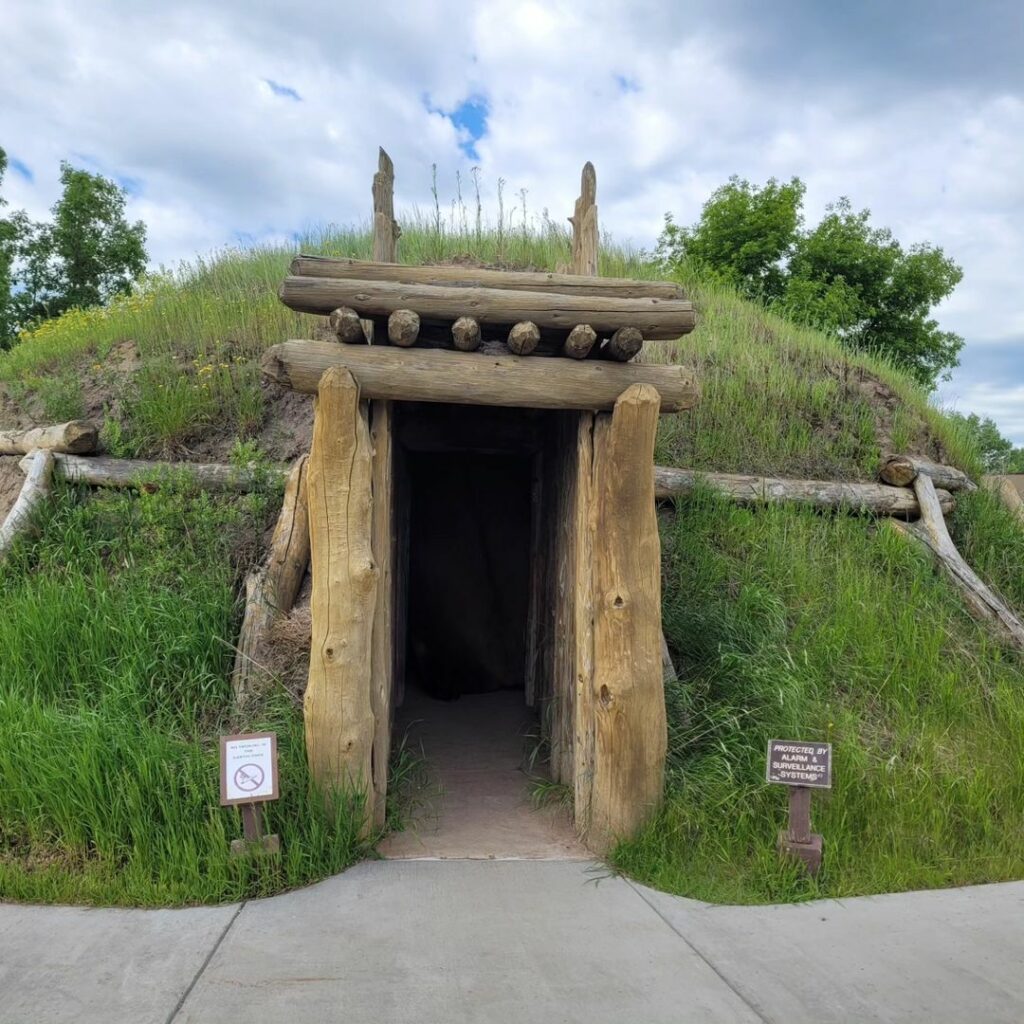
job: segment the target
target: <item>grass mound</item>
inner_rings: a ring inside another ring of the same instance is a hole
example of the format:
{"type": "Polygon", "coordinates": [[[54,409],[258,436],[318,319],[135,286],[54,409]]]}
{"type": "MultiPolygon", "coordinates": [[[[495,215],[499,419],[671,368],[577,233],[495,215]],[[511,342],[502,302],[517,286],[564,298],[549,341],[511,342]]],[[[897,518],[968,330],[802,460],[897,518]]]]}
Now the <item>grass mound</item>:
{"type": "MultiPolygon", "coordinates": [[[[681,677],[669,699],[670,749],[666,808],[644,833],[615,851],[613,863],[647,882],[687,895],[743,902],[871,892],[1024,876],[1024,702],[1019,685],[1020,665],[967,617],[957,596],[906,539],[869,520],[783,507],[739,509],[706,493],[661,513],[665,631],[681,677]],[[835,790],[815,798],[814,826],[826,836],[825,870],[813,884],[778,863],[773,843],[784,818],[785,793],[763,783],[765,743],[773,736],[833,741],[835,790]]],[[[282,691],[271,695],[243,726],[278,730],[285,793],[269,815],[286,851],[279,866],[264,873],[230,862],[225,851],[238,823],[216,806],[216,736],[222,728],[238,609],[239,537],[260,535],[268,505],[204,498],[185,486],[172,499],[65,493],[41,522],[42,536],[0,572],[0,897],[154,904],[214,900],[275,891],[340,869],[362,853],[349,819],[324,822],[309,791],[299,712],[282,691]]],[[[83,410],[103,416],[108,447],[121,454],[189,453],[213,430],[255,455],[280,419],[282,396],[259,381],[255,361],[267,344],[310,335],[316,320],[288,312],[275,297],[291,251],[228,252],[158,280],[112,309],[74,313],[46,325],[0,361],[0,405],[8,416],[64,417],[83,410]]],[[[847,353],[831,338],[789,324],[728,291],[683,280],[702,317],[698,331],[677,343],[652,344],[648,357],[691,364],[701,381],[702,401],[693,411],[662,419],[658,461],[697,469],[844,479],[872,479],[883,451],[909,451],[978,471],[969,443],[910,382],[882,361],[847,353]]],[[[1018,608],[1024,608],[1024,532],[990,494],[961,496],[951,525],[965,558],[1018,608]]],[[[569,256],[564,233],[448,232],[422,224],[403,227],[401,254],[410,263],[458,258],[551,269],[569,256]]],[[[330,234],[302,243],[308,251],[368,258],[369,238],[356,232],[330,234]]],[[[659,274],[649,260],[606,247],[601,271],[644,278],[659,274]]]]}

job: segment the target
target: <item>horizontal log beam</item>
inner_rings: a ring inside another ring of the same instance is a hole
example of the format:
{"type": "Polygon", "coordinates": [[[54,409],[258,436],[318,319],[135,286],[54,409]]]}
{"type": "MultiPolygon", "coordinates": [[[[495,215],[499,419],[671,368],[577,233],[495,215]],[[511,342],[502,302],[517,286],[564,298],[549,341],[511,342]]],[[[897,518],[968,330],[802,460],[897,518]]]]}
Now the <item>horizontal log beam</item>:
{"type": "Polygon", "coordinates": [[[315,394],[322,374],[331,366],[347,367],[359,384],[363,398],[511,407],[610,410],[621,393],[634,383],[649,383],[659,391],[662,412],[675,412],[693,407],[700,397],[692,373],[676,365],[623,364],[594,360],[539,360],[508,355],[490,355],[423,349],[399,349],[386,346],[343,346],[325,342],[290,340],[266,350],[262,362],[263,373],[270,379],[298,391],[315,394]]]}
{"type": "Polygon", "coordinates": [[[949,491],[965,490],[972,491],[977,489],[976,484],[963,472],[955,467],[937,463],[918,457],[903,455],[891,455],[884,460],[878,475],[883,482],[896,486],[911,486],[919,474],[928,476],[936,486],[949,491]]]}
{"type": "MultiPolygon", "coordinates": [[[[822,509],[848,508],[852,510],[863,510],[879,515],[916,517],[921,514],[918,500],[912,489],[873,483],[804,480],[715,473],[703,473],[692,470],[655,466],[655,495],[658,500],[690,495],[699,487],[706,487],[741,504],[754,505],[766,503],[794,502],[822,509]]],[[[952,495],[945,490],[937,492],[943,509],[948,511],[953,505],[952,495]]]]}
{"type": "Polygon", "coordinates": [[[455,265],[446,266],[410,265],[300,255],[291,262],[290,272],[292,276],[393,282],[468,288],[487,288],[558,293],[582,296],[605,296],[627,298],[685,299],[685,294],[680,286],[672,282],[549,273],[495,270],[455,265]]]}
{"type": "Polygon", "coordinates": [[[8,430],[0,431],[0,455],[12,455],[27,454],[36,450],[43,450],[59,452],[84,453],[95,451],[98,444],[99,430],[95,424],[85,421],[72,421],[62,424],[37,427],[26,430],[8,430]]]}
{"type": "Polygon", "coordinates": [[[483,325],[510,325],[529,320],[541,328],[570,329],[585,322],[599,332],[611,333],[622,327],[635,327],[646,339],[674,339],[693,330],[697,320],[691,303],[684,300],[595,296],[561,293],[411,284],[391,282],[287,276],[278,290],[282,303],[299,312],[327,315],[339,307],[351,307],[363,317],[385,317],[402,308],[416,311],[424,322],[451,323],[463,316],[472,316],[483,325]]]}
{"type": "MultiPolygon", "coordinates": [[[[142,460],[129,460],[104,457],[83,457],[67,454],[55,454],[54,475],[57,479],[99,487],[130,488],[157,487],[160,477],[188,472],[202,489],[238,493],[250,491],[268,477],[276,482],[285,478],[287,470],[278,466],[255,470],[222,464],[176,463],[142,460]]],[[[26,470],[32,456],[21,461],[21,469],[26,470]]]]}

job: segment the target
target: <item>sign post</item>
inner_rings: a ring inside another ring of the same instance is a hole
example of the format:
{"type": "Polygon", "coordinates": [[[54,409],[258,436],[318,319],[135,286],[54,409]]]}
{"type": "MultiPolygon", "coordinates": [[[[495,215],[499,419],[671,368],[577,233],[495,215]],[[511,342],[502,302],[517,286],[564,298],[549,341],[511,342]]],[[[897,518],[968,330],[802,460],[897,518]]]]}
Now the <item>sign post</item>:
{"type": "Polygon", "coordinates": [[[778,842],[779,855],[795,857],[802,862],[810,875],[815,876],[820,868],[823,849],[823,837],[812,832],[810,815],[812,788],[831,789],[831,745],[826,743],[810,743],[798,741],[769,740],[766,777],[768,782],[789,786],[789,811],[788,830],[779,833],[778,842]]]}
{"type": "Polygon", "coordinates": [[[261,803],[279,798],[276,733],[258,733],[222,736],[220,743],[220,806],[240,806],[244,838],[233,840],[231,844],[231,856],[239,856],[253,854],[277,854],[280,850],[279,835],[263,835],[261,803]]]}

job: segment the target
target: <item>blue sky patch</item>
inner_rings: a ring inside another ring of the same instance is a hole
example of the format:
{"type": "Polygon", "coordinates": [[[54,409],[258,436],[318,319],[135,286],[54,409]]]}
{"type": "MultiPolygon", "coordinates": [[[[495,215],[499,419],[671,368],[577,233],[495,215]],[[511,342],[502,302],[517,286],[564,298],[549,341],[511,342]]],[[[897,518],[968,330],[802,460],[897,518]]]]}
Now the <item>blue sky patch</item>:
{"type": "Polygon", "coordinates": [[[617,73],[614,77],[621,93],[639,93],[641,90],[639,83],[633,78],[617,73]]]}
{"type": "Polygon", "coordinates": [[[10,156],[8,162],[10,169],[16,173],[26,181],[30,183],[34,182],[34,174],[30,168],[22,161],[15,157],[10,156]]]}
{"type": "Polygon", "coordinates": [[[287,98],[297,102],[302,102],[302,98],[298,92],[293,88],[289,86],[281,84],[269,79],[263,79],[274,95],[284,98],[287,98]]]}
{"type": "Polygon", "coordinates": [[[460,135],[459,147],[471,160],[479,160],[479,155],[476,149],[476,144],[487,132],[487,120],[489,112],[489,106],[485,98],[478,96],[471,96],[459,104],[452,111],[447,111],[432,104],[428,94],[422,99],[428,112],[441,114],[449,119],[460,135]]]}

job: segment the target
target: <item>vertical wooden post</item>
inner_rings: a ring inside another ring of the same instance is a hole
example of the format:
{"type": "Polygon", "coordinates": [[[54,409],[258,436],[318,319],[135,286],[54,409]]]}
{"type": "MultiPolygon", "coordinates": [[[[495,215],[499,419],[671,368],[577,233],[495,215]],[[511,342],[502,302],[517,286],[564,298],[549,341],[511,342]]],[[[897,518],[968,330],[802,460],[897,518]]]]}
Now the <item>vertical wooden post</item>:
{"type": "Polygon", "coordinates": [[[575,576],[573,657],[575,694],[573,730],[573,762],[574,815],[576,830],[582,834],[589,832],[591,816],[591,801],[594,778],[594,725],[593,702],[594,640],[593,546],[596,523],[596,508],[594,498],[594,413],[585,412],[578,415],[576,437],[575,482],[575,502],[572,527],[574,536],[575,576]]]}
{"type": "Polygon", "coordinates": [[[811,804],[811,791],[809,787],[798,786],[790,788],[789,799],[789,826],[788,837],[791,842],[805,844],[810,842],[811,830],[810,808],[811,804]]]}
{"type": "Polygon", "coordinates": [[[594,717],[594,779],[591,802],[591,838],[598,848],[637,830],[662,800],[667,734],[661,654],[660,545],[655,511],[652,466],[660,403],[658,391],[650,385],[638,384],[629,387],[619,398],[610,417],[598,415],[594,457],[596,516],[594,568],[594,673],[591,700],[594,717]]]}
{"type": "Polygon", "coordinates": [[[371,648],[378,576],[371,545],[371,493],[372,457],[365,403],[360,403],[358,386],[348,370],[332,366],[320,379],[308,471],[309,519],[312,567],[312,636],[309,678],[304,704],[307,753],[312,777],[330,798],[345,792],[366,793],[366,825],[373,821],[372,753],[375,728],[371,694],[371,648]]]}
{"type": "Polygon", "coordinates": [[[393,575],[394,553],[393,412],[392,402],[382,400],[371,403],[371,440],[373,448],[372,481],[372,550],[379,574],[373,625],[371,664],[372,694],[372,708],[375,724],[372,759],[374,802],[374,826],[378,829],[384,826],[391,740],[395,657],[394,644],[394,596],[393,575]]]}
{"type": "Polygon", "coordinates": [[[598,274],[599,237],[596,199],[596,172],[592,163],[588,161],[583,168],[581,178],[581,193],[575,204],[574,215],[568,219],[573,227],[572,258],[571,273],[582,275],[594,276],[598,274]]]}
{"type": "Polygon", "coordinates": [[[374,176],[372,188],[373,202],[373,260],[377,262],[397,262],[397,242],[401,232],[394,215],[393,189],[394,185],[394,168],[391,157],[380,147],[378,169],[374,176]]]}

